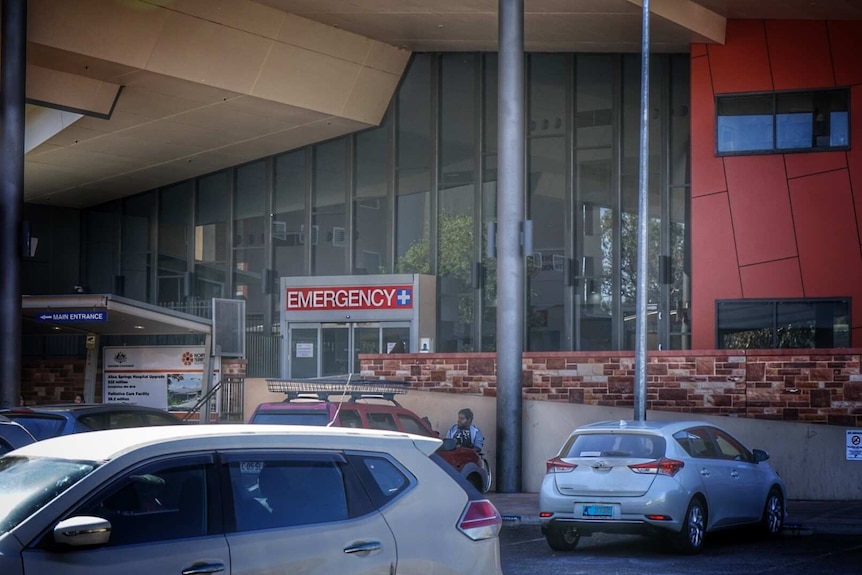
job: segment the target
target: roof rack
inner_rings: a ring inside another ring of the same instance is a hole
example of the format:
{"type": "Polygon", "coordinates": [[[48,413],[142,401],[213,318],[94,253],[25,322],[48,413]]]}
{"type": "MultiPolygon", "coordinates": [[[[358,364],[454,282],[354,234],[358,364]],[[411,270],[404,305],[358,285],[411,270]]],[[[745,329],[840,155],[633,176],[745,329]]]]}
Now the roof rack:
{"type": "Polygon", "coordinates": [[[358,399],[377,398],[397,403],[393,397],[398,394],[407,394],[412,384],[406,381],[395,381],[343,376],[301,379],[267,379],[268,390],[272,392],[281,392],[287,394],[287,400],[293,400],[301,397],[328,400],[329,396],[338,395],[349,397],[353,402],[358,399]]]}

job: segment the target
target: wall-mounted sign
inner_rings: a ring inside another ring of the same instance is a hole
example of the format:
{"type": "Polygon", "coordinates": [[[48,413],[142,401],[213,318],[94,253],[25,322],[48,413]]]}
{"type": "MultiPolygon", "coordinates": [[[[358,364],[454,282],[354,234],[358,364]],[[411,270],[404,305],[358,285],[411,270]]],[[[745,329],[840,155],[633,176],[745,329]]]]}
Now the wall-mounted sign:
{"type": "Polygon", "coordinates": [[[288,287],[285,292],[286,311],[358,310],[381,309],[409,309],[413,307],[413,286],[407,285],[398,286],[348,286],[326,287],[288,287]]]}
{"type": "Polygon", "coordinates": [[[108,313],[106,310],[96,311],[61,311],[46,310],[46,311],[37,313],[35,317],[41,321],[60,323],[91,322],[106,322],[108,319],[108,313]]]}
{"type": "Polygon", "coordinates": [[[857,460],[862,461],[862,430],[846,430],[846,460],[857,460]]]}

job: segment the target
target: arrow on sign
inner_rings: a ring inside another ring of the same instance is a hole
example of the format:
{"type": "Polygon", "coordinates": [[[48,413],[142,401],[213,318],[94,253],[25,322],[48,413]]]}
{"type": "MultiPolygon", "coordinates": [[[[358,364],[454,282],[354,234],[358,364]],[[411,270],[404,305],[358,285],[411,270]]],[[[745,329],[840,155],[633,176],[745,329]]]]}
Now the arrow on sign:
{"type": "Polygon", "coordinates": [[[49,320],[53,318],[53,316],[54,315],[50,314],[43,313],[38,316],[38,319],[43,320],[49,320]]]}

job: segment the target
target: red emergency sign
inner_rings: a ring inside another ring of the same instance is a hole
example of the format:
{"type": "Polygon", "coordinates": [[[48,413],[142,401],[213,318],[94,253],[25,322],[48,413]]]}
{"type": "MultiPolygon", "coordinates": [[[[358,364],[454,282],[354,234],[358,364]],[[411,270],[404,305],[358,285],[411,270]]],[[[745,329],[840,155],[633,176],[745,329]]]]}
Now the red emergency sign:
{"type": "Polygon", "coordinates": [[[413,307],[413,287],[409,285],[399,286],[347,286],[325,287],[308,287],[286,288],[285,297],[285,311],[355,310],[374,309],[409,309],[413,307]]]}

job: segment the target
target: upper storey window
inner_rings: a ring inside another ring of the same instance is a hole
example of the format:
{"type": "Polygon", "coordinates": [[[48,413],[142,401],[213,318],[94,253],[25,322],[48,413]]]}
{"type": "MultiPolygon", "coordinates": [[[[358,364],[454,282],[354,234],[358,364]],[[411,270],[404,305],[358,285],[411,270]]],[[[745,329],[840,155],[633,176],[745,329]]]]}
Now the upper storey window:
{"type": "Polygon", "coordinates": [[[719,95],[716,99],[716,109],[717,113],[716,148],[718,155],[733,155],[759,153],[779,153],[840,150],[849,149],[849,97],[847,88],[827,90],[719,95]]]}

